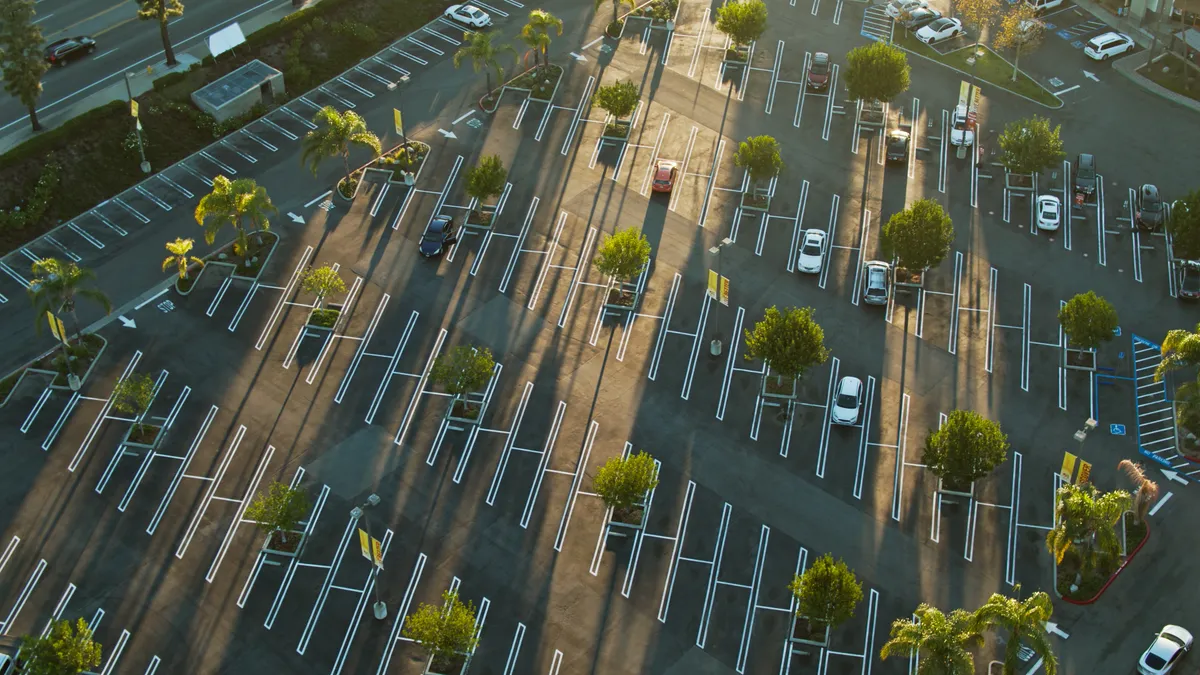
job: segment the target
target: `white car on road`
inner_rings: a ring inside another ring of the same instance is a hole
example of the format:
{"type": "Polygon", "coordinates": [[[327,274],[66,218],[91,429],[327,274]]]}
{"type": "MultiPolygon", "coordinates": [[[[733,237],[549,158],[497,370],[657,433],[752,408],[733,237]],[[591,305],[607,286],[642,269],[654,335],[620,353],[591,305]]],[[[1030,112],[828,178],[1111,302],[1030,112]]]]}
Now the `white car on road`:
{"type": "Polygon", "coordinates": [[[478,28],[484,28],[492,25],[491,17],[484,11],[470,4],[463,5],[453,5],[445,10],[444,16],[451,19],[470,26],[478,28]]]}
{"type": "Polygon", "coordinates": [[[1134,46],[1134,42],[1129,36],[1115,32],[1108,32],[1092,39],[1088,42],[1084,50],[1085,54],[1094,60],[1103,61],[1114,56],[1124,54],[1132,50],[1134,46]]]}
{"type": "Polygon", "coordinates": [[[863,394],[863,382],[854,376],[845,376],[839,381],[836,391],[831,415],[833,423],[841,425],[854,425],[858,420],[863,394]]]}
{"type": "Polygon", "coordinates": [[[807,273],[817,273],[821,272],[826,239],[826,233],[822,230],[813,228],[806,230],[801,244],[797,262],[797,267],[799,271],[807,273]]]}
{"type": "Polygon", "coordinates": [[[1182,627],[1174,625],[1166,625],[1159,632],[1150,646],[1142,655],[1138,663],[1138,672],[1142,675],[1164,675],[1171,672],[1193,644],[1193,637],[1191,633],[1182,627]]]}
{"type": "Polygon", "coordinates": [[[924,26],[917,32],[916,37],[921,41],[927,44],[932,44],[965,34],[962,22],[956,18],[948,18],[944,17],[924,26]]]}
{"type": "Polygon", "coordinates": [[[1037,226],[1039,230],[1050,231],[1057,231],[1060,225],[1062,214],[1062,206],[1059,198],[1053,195],[1045,194],[1038,197],[1036,202],[1037,216],[1037,226]]]}

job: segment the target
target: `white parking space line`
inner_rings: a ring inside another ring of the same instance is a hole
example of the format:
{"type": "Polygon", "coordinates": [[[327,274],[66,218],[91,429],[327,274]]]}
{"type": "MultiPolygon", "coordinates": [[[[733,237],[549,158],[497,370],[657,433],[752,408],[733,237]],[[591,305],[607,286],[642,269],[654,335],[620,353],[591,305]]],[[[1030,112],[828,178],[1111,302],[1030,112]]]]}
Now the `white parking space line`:
{"type": "Polygon", "coordinates": [[[37,564],[27,580],[22,590],[15,600],[13,605],[3,622],[0,622],[0,636],[8,635],[13,623],[18,617],[40,580],[48,564],[43,557],[37,564]]]}
{"type": "MultiPolygon", "coordinates": [[[[108,419],[112,419],[109,415],[113,405],[113,401],[117,388],[131,373],[143,355],[141,351],[137,349],[122,374],[118,379],[108,397],[101,400],[103,404],[100,411],[94,420],[88,432],[68,466],[68,471],[73,473],[79,465],[90,446],[97,436],[104,421],[108,419]]],[[[43,450],[48,449],[47,444],[57,432],[56,429],[43,445],[43,450]]]]}
{"type": "Polygon", "coordinates": [[[599,426],[597,422],[593,420],[590,425],[582,448],[581,453],[573,474],[572,484],[564,508],[554,543],[555,552],[561,552],[571,517],[578,497],[580,493],[580,487],[584,473],[587,469],[588,461],[599,426]]]}
{"type": "MultiPolygon", "coordinates": [[[[185,474],[177,474],[177,478],[191,478],[208,481],[209,485],[185,532],[175,553],[176,558],[181,559],[189,546],[210,504],[216,497],[216,492],[224,478],[245,434],[246,429],[245,425],[240,425],[215,473],[211,476],[189,476],[185,474]]],[[[159,509],[165,509],[166,499],[159,509]]],[[[152,523],[155,528],[159,524],[157,520],[152,523]]],[[[185,461],[184,468],[191,461],[185,461]]],[[[161,518],[161,514],[156,514],[156,518],[161,518]]],[[[153,534],[148,527],[147,533],[153,534]]]]}

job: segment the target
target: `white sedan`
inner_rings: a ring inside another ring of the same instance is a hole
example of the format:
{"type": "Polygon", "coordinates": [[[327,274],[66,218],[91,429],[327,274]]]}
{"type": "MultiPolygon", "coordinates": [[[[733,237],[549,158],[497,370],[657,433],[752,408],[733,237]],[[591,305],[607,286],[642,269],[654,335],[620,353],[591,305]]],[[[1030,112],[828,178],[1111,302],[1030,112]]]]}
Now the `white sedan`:
{"type": "Polygon", "coordinates": [[[492,25],[491,17],[484,11],[470,4],[464,5],[453,5],[445,10],[444,16],[448,18],[476,28],[484,28],[492,25]]]}
{"type": "Polygon", "coordinates": [[[863,395],[863,384],[861,380],[852,376],[844,376],[839,382],[837,387],[831,416],[833,423],[841,425],[853,425],[857,423],[863,395]]]}
{"type": "Polygon", "coordinates": [[[1182,627],[1174,625],[1166,625],[1155,637],[1154,641],[1141,657],[1138,664],[1138,672],[1143,675],[1164,675],[1173,669],[1193,644],[1193,637],[1191,633],[1182,627]]]}
{"type": "Polygon", "coordinates": [[[939,42],[961,35],[965,33],[962,22],[956,18],[941,18],[923,27],[917,32],[916,37],[921,41],[927,44],[932,44],[939,42]]]}
{"type": "Polygon", "coordinates": [[[826,233],[822,229],[806,229],[800,249],[797,262],[797,267],[799,271],[807,273],[819,273],[822,268],[826,237],[826,233]]]}
{"type": "Polygon", "coordinates": [[[1050,231],[1057,231],[1060,225],[1062,212],[1061,203],[1058,197],[1049,194],[1039,196],[1036,203],[1037,215],[1037,226],[1039,230],[1050,231]]]}

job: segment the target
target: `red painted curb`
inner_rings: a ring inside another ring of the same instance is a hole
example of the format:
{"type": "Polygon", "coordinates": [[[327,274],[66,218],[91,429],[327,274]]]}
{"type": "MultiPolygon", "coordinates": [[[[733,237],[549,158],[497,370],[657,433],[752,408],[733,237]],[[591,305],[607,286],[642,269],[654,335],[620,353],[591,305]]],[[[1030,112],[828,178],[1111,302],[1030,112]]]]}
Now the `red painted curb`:
{"type": "Polygon", "coordinates": [[[1125,560],[1121,565],[1110,577],[1097,593],[1096,595],[1087,600],[1074,600],[1064,596],[1060,598],[1069,603],[1082,606],[1095,603],[1115,580],[1121,572],[1134,558],[1148,540],[1151,532],[1148,521],[1146,521],[1147,532],[1141,541],[1128,555],[1125,560]]]}

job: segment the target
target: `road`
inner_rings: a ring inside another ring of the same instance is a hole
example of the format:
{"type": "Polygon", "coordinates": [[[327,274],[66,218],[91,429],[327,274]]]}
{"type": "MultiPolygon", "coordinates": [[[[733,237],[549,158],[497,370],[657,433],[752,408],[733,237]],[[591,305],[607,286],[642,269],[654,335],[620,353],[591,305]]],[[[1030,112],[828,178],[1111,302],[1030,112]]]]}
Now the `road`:
{"type": "MultiPolygon", "coordinates": [[[[67,37],[89,35],[97,39],[97,48],[93,55],[62,68],[52,68],[43,78],[43,90],[38,113],[45,115],[82,98],[102,86],[112,82],[127,70],[156,66],[164,59],[159,30],[154,21],[139,21],[136,15],[138,3],[133,0],[96,2],[89,0],[40,0],[36,6],[38,22],[48,43],[67,37]]],[[[252,3],[235,0],[198,0],[185,3],[185,13],[171,20],[170,29],[177,53],[195,45],[212,32],[236,20],[243,22],[257,14],[291,4],[290,0],[268,0],[252,3]]],[[[27,112],[19,101],[6,93],[0,93],[0,134],[18,124],[28,123],[27,112]]]]}

